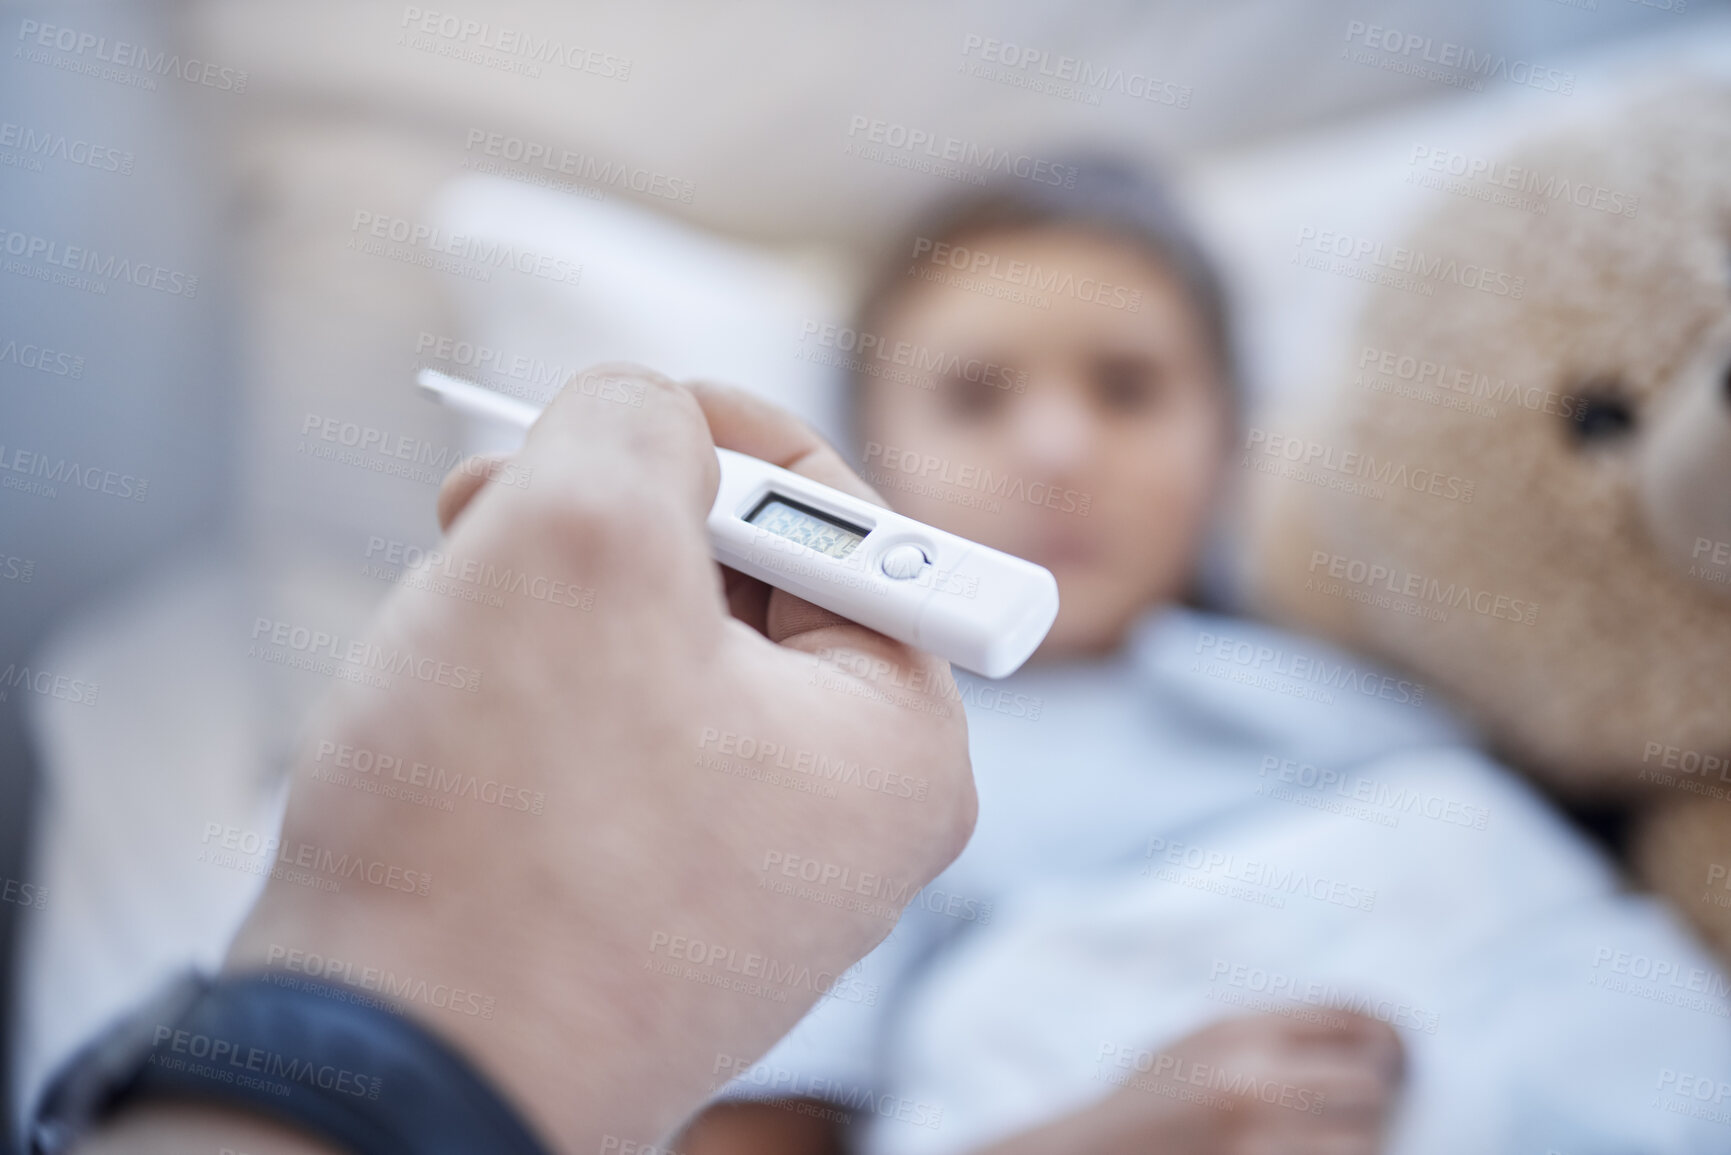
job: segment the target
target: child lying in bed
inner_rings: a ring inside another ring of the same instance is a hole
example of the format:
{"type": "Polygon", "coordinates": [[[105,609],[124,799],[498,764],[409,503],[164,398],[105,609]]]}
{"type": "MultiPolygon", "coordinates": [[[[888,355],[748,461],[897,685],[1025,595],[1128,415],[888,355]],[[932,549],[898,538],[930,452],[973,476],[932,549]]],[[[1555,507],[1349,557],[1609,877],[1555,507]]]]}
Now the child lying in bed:
{"type": "MultiPolygon", "coordinates": [[[[1236,401],[1225,311],[1213,274],[1160,191],[1115,165],[1083,165],[1072,188],[1017,182],[970,197],[916,229],[836,347],[850,356],[864,475],[902,512],[1047,565],[1059,581],[1063,610],[1035,662],[1003,684],[960,679],[981,803],[977,831],[962,858],[917,899],[888,939],[764,1060],[718,1055],[717,1080],[733,1083],[675,1144],[686,1155],[855,1149],[877,1152],[1638,1152],[1724,1149],[1731,1132],[1679,1090],[1684,1080],[1731,1089],[1731,1034],[1722,1000],[1629,990],[1614,961],[1638,956],[1713,977],[1707,958],[1652,901],[1620,894],[1610,867],[1510,773],[1484,758],[1421,685],[1305,639],[1189,607],[1206,524],[1235,436],[1236,401]]],[[[861,901],[782,863],[767,866],[802,887],[786,900],[861,901]]]]}

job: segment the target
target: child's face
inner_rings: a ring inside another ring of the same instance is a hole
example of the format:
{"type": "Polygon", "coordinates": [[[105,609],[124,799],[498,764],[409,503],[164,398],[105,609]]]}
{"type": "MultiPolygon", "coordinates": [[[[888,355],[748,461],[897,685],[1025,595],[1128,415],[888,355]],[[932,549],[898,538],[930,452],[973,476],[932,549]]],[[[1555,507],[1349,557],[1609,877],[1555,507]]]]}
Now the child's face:
{"type": "MultiPolygon", "coordinates": [[[[1106,302],[1140,299],[1135,311],[1065,293],[1045,293],[1050,308],[999,298],[976,288],[914,279],[882,309],[877,328],[886,349],[906,340],[921,356],[978,360],[971,373],[924,375],[918,385],[882,378],[868,381],[860,405],[867,477],[900,512],[1047,566],[1058,578],[1062,610],[1040,653],[1051,657],[1111,649],[1144,608],[1181,595],[1189,579],[1223,453],[1228,406],[1208,339],[1187,297],[1156,263],[1129,246],[1082,230],[1052,228],[974,237],[960,243],[995,256],[1000,270],[1019,260],[1069,278],[1087,294],[1096,285],[1123,287],[1105,292],[1106,302]]],[[[940,265],[921,265],[961,280],[965,275],[940,265]]],[[[999,284],[978,276],[972,283],[988,290],[999,284]]]]}

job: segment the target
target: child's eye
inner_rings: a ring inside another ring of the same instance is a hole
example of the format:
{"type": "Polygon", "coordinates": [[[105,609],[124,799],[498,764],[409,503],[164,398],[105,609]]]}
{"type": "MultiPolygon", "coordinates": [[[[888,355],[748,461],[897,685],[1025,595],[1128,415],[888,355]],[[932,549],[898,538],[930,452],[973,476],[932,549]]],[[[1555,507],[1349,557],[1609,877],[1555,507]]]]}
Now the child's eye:
{"type": "Polygon", "coordinates": [[[980,420],[992,416],[1002,404],[1004,390],[980,380],[971,380],[965,377],[957,375],[941,378],[938,384],[939,394],[946,408],[951,414],[968,419],[980,420]]]}
{"type": "Polygon", "coordinates": [[[1131,413],[1147,408],[1158,399],[1161,382],[1158,366],[1146,359],[1134,357],[1108,357],[1095,362],[1092,373],[1095,396],[1103,407],[1112,412],[1131,413]]]}

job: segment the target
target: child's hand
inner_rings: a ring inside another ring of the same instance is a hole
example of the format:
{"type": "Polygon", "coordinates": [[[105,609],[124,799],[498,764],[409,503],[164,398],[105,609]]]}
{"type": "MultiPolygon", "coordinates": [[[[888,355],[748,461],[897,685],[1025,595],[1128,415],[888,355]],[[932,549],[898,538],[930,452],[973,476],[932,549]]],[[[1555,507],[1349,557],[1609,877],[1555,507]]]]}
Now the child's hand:
{"type": "Polygon", "coordinates": [[[1134,1080],[1112,1099],[1110,1108],[1144,1120],[1141,1142],[1124,1150],[1157,1149],[1191,1155],[1368,1155],[1381,1149],[1382,1131],[1401,1082],[1403,1053],[1397,1034],[1384,1023],[1345,1012],[1325,1011],[1326,1023],[1307,1023],[1269,1014],[1221,1021],[1196,1032],[1160,1052],[1148,1072],[1121,1072],[1134,1080]]]}
{"type": "Polygon", "coordinates": [[[1142,1069],[1102,1069],[1123,1088],[1095,1106],[991,1148],[989,1155],[1138,1155],[1156,1151],[1166,1155],[1370,1155],[1382,1149],[1383,1131],[1402,1079],[1403,1053],[1397,1034],[1383,1023],[1347,1012],[1323,1011],[1324,1023],[1306,1023],[1268,1014],[1216,1022],[1164,1048],[1142,1069]]]}

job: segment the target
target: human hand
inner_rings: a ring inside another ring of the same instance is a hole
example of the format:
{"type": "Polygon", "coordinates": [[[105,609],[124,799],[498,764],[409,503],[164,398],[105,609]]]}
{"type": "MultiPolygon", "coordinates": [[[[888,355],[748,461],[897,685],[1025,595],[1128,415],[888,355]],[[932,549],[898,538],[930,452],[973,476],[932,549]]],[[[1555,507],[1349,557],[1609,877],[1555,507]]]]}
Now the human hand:
{"type": "Polygon", "coordinates": [[[1327,1010],[1311,1023],[1274,1015],[1247,1016],[1213,1023],[1156,1052],[1125,1050],[1103,1057],[1100,1074],[1121,1088],[1097,1104],[991,1147],[989,1155],[1145,1155],[1369,1155],[1382,1149],[1383,1132],[1402,1082],[1402,1051],[1398,1036],[1388,1025],[1356,1014],[1327,1010]]]}
{"type": "Polygon", "coordinates": [[[719,476],[712,445],[720,443],[876,501],[828,445],[790,416],[734,390],[680,386],[645,369],[597,367],[642,389],[640,408],[567,387],[508,464],[525,485],[488,484],[504,465],[492,461],[454,472],[439,495],[446,572],[507,575],[496,606],[404,582],[389,595],[367,638],[378,654],[414,656],[387,689],[344,683],[311,727],[295,774],[278,861],[361,861],[384,882],[353,876],[334,890],[273,876],[230,951],[229,969],[293,966],[351,983],[367,968],[478,996],[491,1016],[441,1009],[409,995],[398,1006],[459,1045],[558,1149],[597,1151],[608,1136],[648,1142],[666,1134],[711,1089],[717,1055],[757,1054],[793,1025],[828,984],[888,932],[886,920],[839,905],[794,902],[761,886],[767,854],[797,855],[923,884],[960,852],[976,813],[962,713],[945,663],[713,564],[703,526],[719,476]],[[349,766],[422,767],[512,787],[510,806],[458,793],[449,812],[319,779],[345,752],[349,766]],[[813,772],[819,760],[879,773],[830,784],[813,772]],[[815,655],[863,655],[858,667],[815,655]],[[541,798],[539,813],[515,808],[523,798],[541,798]],[[886,696],[884,684],[920,689],[886,696]]]}
{"type": "Polygon", "coordinates": [[[1402,1051],[1398,1036],[1387,1024],[1355,1014],[1325,1010],[1317,1023],[1273,1015],[1256,1015],[1215,1022],[1166,1048],[1148,1062],[1115,1073],[1133,1080],[1115,1096],[1111,1108],[1141,1122],[1144,1131],[1164,1142],[1138,1148],[1206,1155],[1369,1155],[1381,1149],[1383,1129],[1401,1083],[1402,1051]]]}

